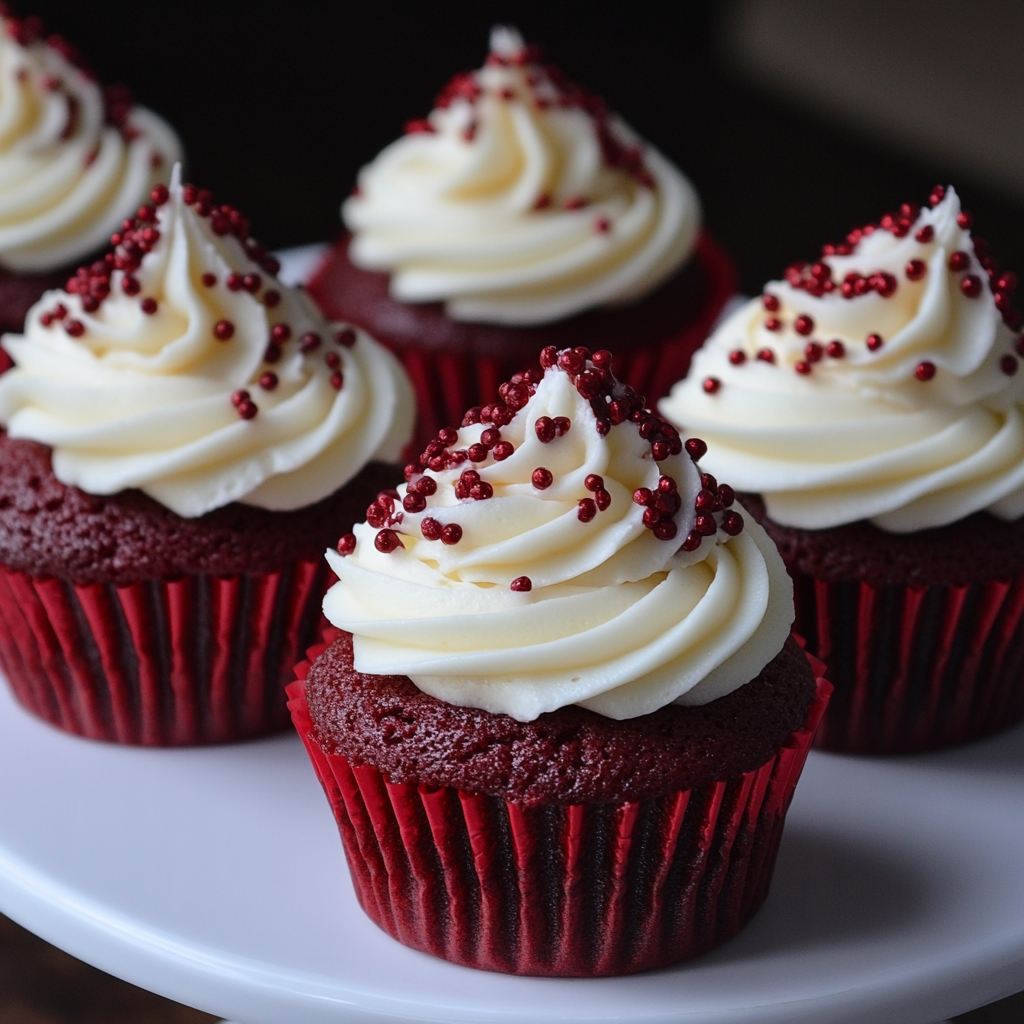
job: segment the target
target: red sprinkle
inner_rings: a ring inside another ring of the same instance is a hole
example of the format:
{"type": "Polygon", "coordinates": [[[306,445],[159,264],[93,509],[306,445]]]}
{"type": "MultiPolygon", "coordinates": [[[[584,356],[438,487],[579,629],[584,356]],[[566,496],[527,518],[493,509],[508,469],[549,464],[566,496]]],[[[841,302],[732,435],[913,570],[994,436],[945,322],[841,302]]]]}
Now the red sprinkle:
{"type": "Polygon", "coordinates": [[[351,347],[355,344],[356,338],[356,332],[351,328],[345,328],[338,331],[335,335],[335,342],[345,347],[351,347]]]}
{"type": "Polygon", "coordinates": [[[585,523],[591,521],[597,516],[597,506],[595,500],[591,498],[584,498],[579,501],[578,506],[578,520],[585,523]]]}
{"type": "Polygon", "coordinates": [[[781,308],[781,303],[778,297],[771,294],[764,294],[762,297],[762,303],[764,308],[770,312],[776,312],[781,308]]]}
{"type": "Polygon", "coordinates": [[[276,373],[269,371],[265,371],[259,378],[258,382],[261,388],[268,391],[272,391],[277,387],[279,382],[276,373]]]}
{"type": "Polygon", "coordinates": [[[233,337],[235,330],[234,324],[228,320],[220,320],[215,325],[213,331],[216,338],[221,341],[226,341],[233,337]]]}
{"type": "Polygon", "coordinates": [[[707,444],[700,438],[693,437],[686,440],[684,447],[691,460],[695,462],[702,458],[707,453],[707,444]]]}
{"type": "Polygon", "coordinates": [[[922,361],[917,366],[915,370],[915,377],[922,382],[926,382],[932,379],[936,373],[936,369],[935,364],[929,361],[922,361]]]}
{"type": "Polygon", "coordinates": [[[763,348],[758,351],[757,356],[758,360],[772,364],[775,364],[775,354],[771,349],[763,348]]]}
{"type": "Polygon", "coordinates": [[[949,269],[954,272],[960,272],[966,270],[970,265],[970,257],[965,251],[955,251],[950,256],[948,262],[949,269]]]}
{"type": "Polygon", "coordinates": [[[150,297],[145,297],[141,303],[141,308],[143,313],[149,315],[154,315],[157,311],[158,306],[156,298],[150,297]]]}
{"type": "Polygon", "coordinates": [[[443,538],[443,530],[440,523],[433,518],[427,517],[422,520],[420,524],[422,536],[429,541],[435,541],[443,538]]]}
{"type": "Polygon", "coordinates": [[[512,581],[509,588],[514,592],[530,592],[532,589],[532,580],[527,576],[521,576],[512,581]]]}
{"type": "Polygon", "coordinates": [[[823,347],[819,342],[809,342],[805,347],[805,355],[807,362],[814,363],[821,361],[824,352],[823,347]]]}
{"type": "Polygon", "coordinates": [[[884,342],[882,337],[876,333],[872,333],[867,337],[866,342],[867,348],[871,351],[876,351],[881,348],[884,342]]]}
{"type": "Polygon", "coordinates": [[[245,420],[251,420],[257,415],[258,411],[256,404],[249,399],[245,399],[238,404],[237,408],[239,416],[245,420]]]}
{"type": "Polygon", "coordinates": [[[814,329],[814,321],[810,316],[804,315],[799,315],[794,322],[794,330],[799,334],[806,336],[812,333],[814,329]]]}
{"type": "Polygon", "coordinates": [[[81,337],[85,332],[85,327],[79,320],[69,320],[64,325],[67,333],[72,337],[81,337]]]}
{"type": "Polygon", "coordinates": [[[783,325],[781,320],[775,317],[768,317],[765,321],[764,325],[766,329],[773,332],[777,332],[782,330],[783,325]]]}
{"type": "Polygon", "coordinates": [[[746,353],[740,349],[730,351],[729,356],[729,362],[733,365],[739,366],[745,363],[747,358],[746,353]]]}
{"type": "Polygon", "coordinates": [[[743,530],[744,522],[742,516],[738,513],[734,511],[727,511],[722,519],[721,526],[722,530],[733,537],[738,534],[743,530]]]}
{"type": "Polygon", "coordinates": [[[930,243],[934,237],[934,228],[930,225],[925,225],[916,233],[915,238],[919,243],[926,244],[930,243]]]}
{"type": "Polygon", "coordinates": [[[547,468],[539,467],[532,472],[532,482],[534,487],[540,490],[547,489],[553,482],[553,475],[547,468]]]}
{"type": "Polygon", "coordinates": [[[593,492],[603,489],[604,485],[603,477],[598,474],[588,474],[584,482],[586,489],[593,492]]]}
{"type": "Polygon", "coordinates": [[[796,362],[794,368],[797,373],[803,375],[809,375],[812,371],[812,367],[809,362],[803,360],[796,362]]]}
{"type": "Polygon", "coordinates": [[[444,526],[441,532],[441,539],[444,544],[449,545],[453,545],[458,543],[462,539],[463,533],[462,527],[457,524],[449,524],[444,526]]]}
{"type": "Polygon", "coordinates": [[[337,551],[343,556],[351,555],[355,550],[357,541],[355,535],[351,533],[347,533],[340,538],[337,544],[337,551]]]}
{"type": "Polygon", "coordinates": [[[838,359],[844,357],[845,353],[845,347],[842,341],[837,339],[828,343],[826,347],[826,352],[829,357],[838,359]]]}
{"type": "Polygon", "coordinates": [[[906,264],[905,273],[908,279],[912,281],[918,281],[924,277],[927,269],[926,264],[921,259],[912,259],[906,264]]]}
{"type": "Polygon", "coordinates": [[[281,294],[276,290],[273,289],[266,291],[263,297],[263,301],[266,307],[273,308],[277,306],[281,299],[281,294]]]}
{"type": "Polygon", "coordinates": [[[503,461],[512,455],[514,451],[514,447],[510,442],[502,441],[495,445],[492,451],[492,455],[495,461],[503,461]]]}
{"type": "Polygon", "coordinates": [[[715,394],[721,389],[721,382],[717,377],[710,376],[705,378],[702,385],[704,391],[709,394],[715,394]]]}
{"type": "Polygon", "coordinates": [[[377,550],[383,553],[391,553],[398,549],[402,545],[397,533],[391,529],[380,529],[375,537],[374,543],[377,550]]]}
{"type": "Polygon", "coordinates": [[[1015,375],[1018,369],[1018,361],[1014,355],[1006,354],[1001,357],[1000,362],[1000,368],[1004,374],[1011,376],[1015,375]]]}
{"type": "Polygon", "coordinates": [[[217,278],[215,274],[207,272],[202,275],[201,282],[206,287],[211,287],[215,286],[217,282],[217,278]]]}
{"type": "Polygon", "coordinates": [[[973,274],[969,274],[960,280],[960,289],[963,294],[970,298],[976,298],[982,293],[982,283],[979,277],[973,274]]]}
{"type": "Polygon", "coordinates": [[[167,202],[169,198],[169,192],[166,186],[162,184],[158,184],[151,190],[150,197],[153,204],[157,206],[161,206],[167,202]]]}

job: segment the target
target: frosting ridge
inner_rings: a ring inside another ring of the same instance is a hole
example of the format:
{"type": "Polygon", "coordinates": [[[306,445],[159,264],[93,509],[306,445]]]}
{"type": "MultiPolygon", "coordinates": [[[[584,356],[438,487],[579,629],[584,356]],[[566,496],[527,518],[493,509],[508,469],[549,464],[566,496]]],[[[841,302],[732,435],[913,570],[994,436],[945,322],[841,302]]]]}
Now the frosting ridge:
{"type": "Polygon", "coordinates": [[[573,703],[616,719],[636,717],[673,702],[704,704],[753,679],[784,645],[792,619],[792,586],[774,547],[757,524],[744,518],[729,488],[700,473],[692,459],[703,447],[691,441],[688,452],[673,429],[643,409],[643,399],[610,377],[608,353],[546,349],[541,361],[547,369],[518,375],[502,388],[502,402],[470,411],[460,430],[444,431],[406,471],[407,484],[381,495],[329,560],[339,579],[323,602],[327,618],[354,635],[355,667],[366,673],[407,675],[419,688],[440,699],[528,720],[573,703]]]}
{"type": "Polygon", "coordinates": [[[110,234],[146,200],[153,185],[167,182],[173,163],[181,159],[181,145],[171,127],[154,113],[134,104],[124,88],[108,88],[104,93],[91,74],[82,68],[75,49],[57,36],[41,39],[38,19],[0,18],[0,265],[20,273],[44,272],[70,265],[104,247],[110,234]]]}
{"type": "Polygon", "coordinates": [[[877,224],[854,230],[843,244],[827,246],[817,264],[797,264],[723,322],[694,358],[690,373],[659,406],[669,420],[709,441],[708,465],[742,490],[762,493],[769,516],[781,524],[818,530],[866,518],[886,531],[907,532],[945,525],[984,509],[1007,520],[1024,515],[1024,375],[1017,373],[1024,343],[1017,334],[1022,323],[1011,302],[1017,276],[1001,272],[984,243],[971,235],[971,220],[953,189],[937,188],[924,210],[907,204],[877,224]]]}
{"type": "Polygon", "coordinates": [[[54,472],[60,481],[98,495],[137,487],[182,516],[193,517],[236,500],[278,511],[306,506],[334,492],[371,460],[397,461],[411,434],[414,409],[410,383],[396,360],[362,331],[326,322],[303,291],[284,287],[274,277],[278,263],[248,235],[248,221],[234,208],[214,204],[208,191],[181,185],[177,166],[170,187],[156,186],[150,203],[114,237],[115,251],[76,274],[65,291],[49,291],[28,314],[24,336],[7,335],[3,344],[16,365],[0,378],[0,418],[11,436],[29,438],[51,446],[54,472]]]}
{"type": "Polygon", "coordinates": [[[406,136],[390,145],[360,173],[357,191],[343,205],[343,219],[354,236],[348,255],[362,269],[390,271],[392,297],[405,302],[445,302],[447,314],[457,320],[526,325],[555,321],[596,306],[627,304],[656,289],[691,256],[700,224],[700,204],[693,187],[677,168],[604,107],[603,102],[568,82],[512,29],[499,27],[492,31],[490,56],[482,69],[457,75],[442,93],[428,118],[408,124],[406,136]]]}

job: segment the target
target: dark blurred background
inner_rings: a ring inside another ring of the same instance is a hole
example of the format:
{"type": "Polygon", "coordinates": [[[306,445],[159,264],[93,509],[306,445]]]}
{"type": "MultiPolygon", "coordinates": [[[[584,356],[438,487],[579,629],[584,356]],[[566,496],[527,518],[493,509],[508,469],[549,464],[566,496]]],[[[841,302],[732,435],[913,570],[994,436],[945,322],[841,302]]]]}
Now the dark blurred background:
{"type": "MultiPolygon", "coordinates": [[[[178,128],[189,157],[188,177],[250,214],[256,235],[274,248],[330,239],[340,231],[338,209],[359,167],[399,134],[405,121],[428,113],[434,96],[454,71],[480,66],[493,22],[514,23],[571,77],[598,94],[690,175],[704,201],[707,225],[736,260],[743,290],[753,292],[792,261],[816,256],[822,244],[906,201],[924,202],[933,184],[953,182],[1005,268],[1024,271],[1024,8],[1020,0],[843,0],[730,0],[674,3],[470,2],[239,2],[146,4],[135,0],[32,0],[14,5],[78,45],[104,81],[123,83],[178,128]]],[[[0,1019],[6,1024],[192,1024],[213,1019],[133,989],[73,960],[0,917],[0,1019]]],[[[1024,1017],[1024,998],[1015,998],[959,1019],[972,1024],[1018,1024],[1024,1017]]]]}

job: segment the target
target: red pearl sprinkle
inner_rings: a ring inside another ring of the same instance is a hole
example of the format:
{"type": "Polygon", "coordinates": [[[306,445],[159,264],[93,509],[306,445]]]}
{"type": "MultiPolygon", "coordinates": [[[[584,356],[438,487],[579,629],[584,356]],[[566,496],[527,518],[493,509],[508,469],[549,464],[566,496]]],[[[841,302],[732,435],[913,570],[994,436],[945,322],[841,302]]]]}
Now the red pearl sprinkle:
{"type": "Polygon", "coordinates": [[[247,291],[254,294],[258,291],[262,283],[260,275],[252,273],[244,275],[242,282],[242,287],[247,291]]]}
{"type": "Polygon", "coordinates": [[[707,453],[707,444],[700,438],[693,437],[686,440],[684,447],[686,453],[690,456],[691,460],[695,462],[702,458],[707,453]]]}
{"type": "Polygon", "coordinates": [[[918,281],[924,277],[927,269],[926,265],[922,259],[912,259],[906,264],[905,273],[908,279],[912,281],[918,281]]]}
{"type": "Polygon", "coordinates": [[[966,270],[970,265],[970,257],[966,252],[958,250],[952,253],[948,260],[948,266],[951,271],[956,272],[960,272],[966,270]]]}
{"type": "Polygon", "coordinates": [[[238,291],[242,289],[243,285],[243,275],[237,272],[233,272],[228,275],[225,282],[228,289],[232,291],[238,291]]]}
{"type": "Polygon", "coordinates": [[[973,226],[974,220],[973,215],[966,211],[963,211],[957,215],[957,224],[963,229],[969,229],[973,226]]]}
{"type": "Polygon", "coordinates": [[[932,225],[925,225],[916,233],[915,238],[920,244],[928,244],[934,239],[934,229],[932,225]]]}
{"type": "Polygon", "coordinates": [[[512,455],[514,451],[514,447],[510,442],[502,441],[494,446],[491,453],[495,461],[503,461],[512,455]]]}
{"type": "Polygon", "coordinates": [[[605,488],[599,488],[594,493],[594,499],[599,511],[605,511],[611,505],[611,495],[605,488]]]}
{"type": "Polygon", "coordinates": [[[1015,375],[1018,369],[1018,361],[1013,355],[1007,354],[1001,357],[1000,362],[1000,368],[1004,374],[1011,376],[1015,375]]]}
{"type": "Polygon", "coordinates": [[[883,339],[878,333],[872,333],[867,337],[866,342],[867,348],[871,351],[876,351],[882,347],[884,343],[883,339]]]}
{"type": "Polygon", "coordinates": [[[812,333],[814,329],[814,320],[809,316],[805,314],[797,317],[794,323],[794,330],[799,334],[806,336],[812,333]]]}
{"type": "Polygon", "coordinates": [[[231,395],[231,403],[237,407],[239,405],[250,397],[250,393],[246,390],[237,390],[231,395]]]}
{"type": "Polygon", "coordinates": [[[324,360],[327,366],[332,369],[339,369],[341,365],[341,357],[337,352],[331,351],[324,356],[324,360]]]}
{"type": "Polygon", "coordinates": [[[269,391],[274,390],[278,385],[279,381],[277,376],[274,372],[268,371],[260,375],[258,383],[262,389],[269,391]]]}
{"type": "Polygon", "coordinates": [[[215,286],[217,282],[217,278],[215,274],[206,271],[201,278],[202,284],[206,287],[211,287],[215,286]]]}
{"type": "Polygon", "coordinates": [[[125,294],[129,296],[137,295],[141,290],[141,283],[133,276],[125,274],[122,279],[122,289],[125,294]]]}
{"type": "Polygon", "coordinates": [[[141,308],[143,313],[149,315],[153,315],[157,312],[158,304],[156,299],[152,297],[146,297],[141,302],[141,308]]]}
{"type": "Polygon", "coordinates": [[[338,331],[335,335],[335,342],[345,347],[352,347],[355,343],[357,337],[355,331],[351,328],[345,328],[338,331]]]}
{"type": "Polygon", "coordinates": [[[960,280],[960,289],[963,294],[970,298],[976,298],[982,293],[982,282],[980,278],[973,274],[969,274],[960,280]]]}
{"type": "Polygon", "coordinates": [[[554,418],[554,423],[557,436],[564,436],[570,430],[571,422],[567,417],[561,416],[554,418]]]}
{"type": "Polygon", "coordinates": [[[764,294],[762,297],[762,303],[764,308],[770,312],[777,312],[781,306],[781,302],[777,296],[770,294],[764,294]]]}
{"type": "Polygon", "coordinates": [[[257,415],[258,409],[255,403],[247,398],[238,404],[237,408],[239,416],[245,420],[251,420],[257,415]]]}
{"type": "Polygon", "coordinates": [[[819,342],[809,342],[805,347],[805,355],[807,362],[814,363],[821,361],[824,352],[823,347],[819,342]]]}
{"type": "Polygon", "coordinates": [[[303,334],[299,342],[300,351],[305,354],[315,351],[322,343],[322,338],[317,332],[308,332],[303,334]]]}
{"type": "Polygon", "coordinates": [[[405,511],[412,513],[417,513],[421,512],[425,509],[427,501],[425,495],[417,491],[410,490],[403,499],[403,507],[405,511]]]}
{"type": "Polygon", "coordinates": [[[581,209],[588,205],[588,201],[586,198],[579,196],[574,196],[567,199],[564,205],[566,210],[576,210],[581,209]]]}
{"type": "Polygon", "coordinates": [[[151,189],[150,198],[154,205],[160,206],[166,203],[169,198],[169,192],[166,186],[162,184],[158,184],[151,189]]]}
{"type": "Polygon", "coordinates": [[[272,340],[278,343],[285,343],[290,339],[292,332],[289,325],[282,323],[278,323],[273,326],[270,333],[272,340]]]}
{"type": "Polygon", "coordinates": [[[402,545],[397,533],[391,529],[380,529],[375,537],[374,544],[377,550],[383,553],[391,553],[397,550],[402,545]]]}
{"type": "Polygon", "coordinates": [[[444,544],[449,546],[456,544],[462,539],[463,533],[462,527],[457,524],[449,524],[444,526],[441,532],[441,539],[444,544]]]}
{"type": "Polygon", "coordinates": [[[695,530],[703,536],[713,536],[717,531],[717,524],[713,515],[707,514],[701,514],[696,517],[694,525],[695,530]]]}
{"type": "Polygon", "coordinates": [[[642,487],[635,490],[632,497],[633,502],[645,507],[651,504],[654,498],[653,492],[648,488],[642,487]]]}
{"type": "Polygon", "coordinates": [[[357,541],[355,535],[351,533],[347,533],[340,538],[337,544],[337,551],[343,556],[351,555],[355,550],[357,541]]]}
{"type": "Polygon", "coordinates": [[[773,364],[775,363],[775,354],[771,349],[763,348],[757,352],[757,359],[761,361],[773,364]]]}
{"type": "Polygon", "coordinates": [[[831,358],[839,359],[845,357],[845,347],[842,341],[837,339],[828,343],[825,350],[828,356],[831,358]]]}
{"type": "Polygon", "coordinates": [[[594,352],[591,357],[591,360],[598,369],[610,369],[613,360],[613,356],[611,352],[605,349],[601,349],[594,352]]]}
{"type": "Polygon", "coordinates": [[[926,382],[932,379],[936,373],[936,368],[935,364],[929,361],[922,361],[917,366],[915,370],[915,376],[919,381],[926,382]]]}
{"type": "Polygon", "coordinates": [[[681,550],[688,552],[696,551],[701,545],[703,538],[696,530],[691,530],[681,546],[681,550]]]}
{"type": "Polygon", "coordinates": [[[585,479],[584,484],[587,490],[593,492],[603,489],[604,485],[603,477],[598,474],[588,474],[585,479]]]}
{"type": "Polygon", "coordinates": [[[740,349],[730,351],[729,356],[729,362],[733,365],[738,366],[744,364],[747,358],[746,353],[740,349]]]}
{"type": "Polygon", "coordinates": [[[933,189],[929,197],[929,202],[931,206],[936,206],[945,197],[945,188],[941,185],[937,185],[933,189]]]}
{"type": "Polygon", "coordinates": [[[611,221],[605,217],[597,217],[594,222],[594,230],[600,233],[608,234],[611,230],[611,221]]]}
{"type": "Polygon", "coordinates": [[[443,538],[443,529],[440,523],[435,519],[428,517],[422,520],[420,524],[421,532],[424,538],[429,541],[435,541],[443,538]]]}
{"type": "Polygon", "coordinates": [[[281,297],[280,293],[276,290],[271,289],[265,292],[263,299],[264,305],[268,308],[274,308],[280,303],[281,297]]]}
{"type": "Polygon", "coordinates": [[[330,385],[336,390],[340,390],[343,386],[344,382],[344,378],[342,373],[336,370],[329,379],[330,385]]]}
{"type": "Polygon", "coordinates": [[[705,378],[702,384],[703,390],[708,394],[715,394],[721,389],[721,382],[717,377],[710,376],[705,378]]]}
{"type": "Polygon", "coordinates": [[[535,431],[538,438],[541,443],[549,443],[555,439],[556,435],[555,426],[553,421],[550,417],[542,416],[535,421],[535,431]]]}
{"type": "Polygon", "coordinates": [[[68,335],[75,338],[80,337],[85,334],[85,327],[79,320],[70,320],[65,323],[65,329],[68,335]]]}
{"type": "Polygon", "coordinates": [[[269,342],[267,346],[264,355],[264,361],[268,363],[273,364],[279,361],[282,355],[282,350],[280,346],[273,342],[269,342]]]}
{"type": "Polygon", "coordinates": [[[226,341],[233,337],[235,330],[234,324],[228,320],[220,320],[214,325],[213,332],[216,338],[221,341],[226,341]]]}
{"type": "Polygon", "coordinates": [[[480,439],[480,443],[488,449],[491,449],[501,441],[500,429],[493,427],[489,427],[481,432],[480,439]]]}
{"type": "Polygon", "coordinates": [[[537,467],[532,474],[532,482],[534,487],[540,490],[547,489],[553,482],[553,474],[546,467],[537,467]]]}
{"type": "Polygon", "coordinates": [[[775,317],[768,317],[765,321],[764,325],[766,329],[773,332],[777,332],[782,330],[783,325],[781,320],[775,317]]]}
{"type": "Polygon", "coordinates": [[[795,363],[794,368],[797,373],[803,375],[809,375],[812,371],[811,363],[804,360],[802,360],[795,363]]]}
{"type": "Polygon", "coordinates": [[[532,589],[532,580],[527,576],[521,576],[512,581],[509,588],[514,592],[530,592],[532,589]]]}
{"type": "Polygon", "coordinates": [[[721,526],[723,531],[732,536],[739,534],[742,530],[744,525],[743,517],[738,513],[734,511],[727,511],[722,519],[721,526]]]}
{"type": "Polygon", "coordinates": [[[578,520],[585,523],[592,521],[597,515],[597,505],[593,498],[584,498],[579,501],[578,506],[578,520]]]}
{"type": "Polygon", "coordinates": [[[652,531],[657,539],[665,541],[671,540],[676,537],[678,530],[676,523],[670,519],[665,519],[655,524],[652,531]]]}

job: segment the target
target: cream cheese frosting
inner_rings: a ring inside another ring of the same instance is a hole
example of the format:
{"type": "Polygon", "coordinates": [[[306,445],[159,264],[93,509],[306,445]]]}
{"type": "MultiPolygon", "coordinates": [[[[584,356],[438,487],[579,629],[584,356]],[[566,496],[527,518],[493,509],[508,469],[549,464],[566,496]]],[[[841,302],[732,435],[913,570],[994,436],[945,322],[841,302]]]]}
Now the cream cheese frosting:
{"type": "Polygon", "coordinates": [[[208,192],[180,184],[180,167],[175,168],[171,187],[156,186],[150,203],[114,238],[114,252],[79,272],[64,291],[48,291],[27,317],[23,336],[6,335],[4,345],[16,365],[0,378],[0,420],[13,438],[28,438],[50,446],[56,478],[96,495],[137,487],[181,516],[194,517],[235,500],[278,511],[310,505],[340,488],[371,460],[397,462],[412,433],[414,406],[411,385],[397,361],[363,331],[327,322],[302,290],[287,288],[275,279],[276,261],[248,236],[248,223],[236,209],[214,204],[208,192]]]}
{"type": "Polygon", "coordinates": [[[954,190],[939,187],[924,210],[906,205],[877,224],[853,231],[843,245],[827,246],[818,264],[798,264],[724,321],[694,358],[689,375],[659,404],[663,416],[709,442],[707,465],[743,491],[762,493],[771,519],[788,526],[821,529],[865,519],[888,531],[906,532],[947,525],[982,509],[1009,521],[1024,515],[1024,374],[1017,372],[1024,347],[1011,297],[1017,276],[1000,272],[981,240],[971,238],[971,221],[954,190]]]}
{"type": "Polygon", "coordinates": [[[41,40],[34,19],[3,18],[0,28],[0,266],[19,273],[47,272],[71,265],[104,247],[110,234],[146,200],[153,185],[167,182],[173,163],[181,159],[181,146],[173,130],[153,112],[132,103],[124,90],[109,89],[106,96],[91,74],[76,64],[74,49],[58,37],[41,40]]]}
{"type": "Polygon", "coordinates": [[[498,27],[492,33],[490,54],[483,69],[457,76],[442,93],[428,119],[410,123],[405,136],[385,149],[359,176],[357,191],[342,207],[344,221],[354,236],[348,254],[363,269],[391,272],[390,294],[401,302],[444,302],[447,314],[457,320],[523,325],[552,322],[594,307],[628,304],[653,291],[683,264],[694,250],[701,219],[699,200],[691,184],[672,163],[606,110],[601,100],[587,95],[538,58],[513,29],[498,27]]]}
{"type": "Polygon", "coordinates": [[[704,447],[691,439],[686,452],[676,432],[643,409],[643,400],[608,374],[610,354],[550,348],[541,357],[546,370],[519,375],[502,388],[502,402],[471,411],[460,430],[443,431],[406,473],[408,482],[377,501],[328,559],[339,579],[323,601],[327,619],[353,634],[355,666],[361,673],[406,675],[422,690],[440,699],[528,720],[572,703],[619,720],[647,714],[670,703],[704,704],[750,681],[783,647],[793,616],[792,584],[770,539],[735,505],[731,489],[700,473],[692,460],[704,447]]]}

